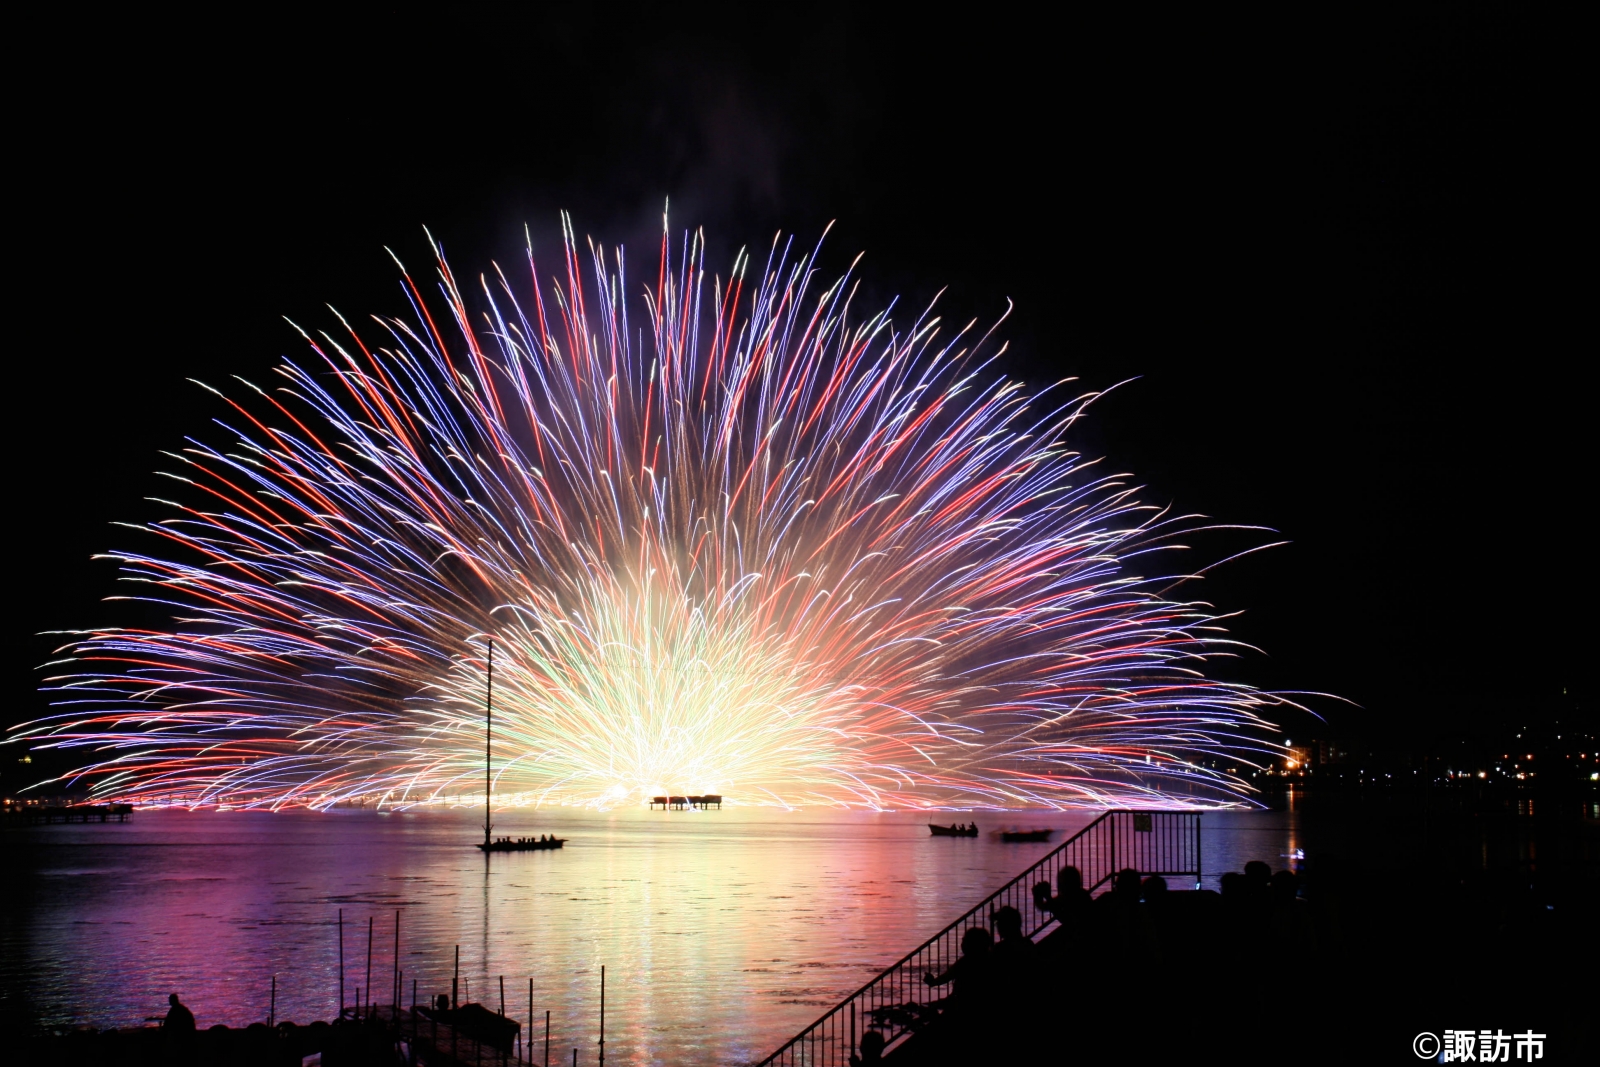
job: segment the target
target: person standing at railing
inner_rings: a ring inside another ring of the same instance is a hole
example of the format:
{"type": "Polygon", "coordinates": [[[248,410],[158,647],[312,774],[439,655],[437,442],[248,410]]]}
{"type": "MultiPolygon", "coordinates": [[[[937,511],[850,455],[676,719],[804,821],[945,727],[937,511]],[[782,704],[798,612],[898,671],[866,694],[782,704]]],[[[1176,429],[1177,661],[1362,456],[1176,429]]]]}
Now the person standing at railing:
{"type": "Polygon", "coordinates": [[[1075,939],[1080,936],[1092,902],[1090,895],[1083,887],[1081,874],[1077,867],[1068,865],[1058,873],[1058,891],[1056,896],[1051,896],[1049,882],[1039,882],[1033,888],[1034,903],[1038,909],[1053,916],[1063,929],[1069,931],[1068,936],[1075,939]]]}
{"type": "Polygon", "coordinates": [[[1153,944],[1152,963],[1161,964],[1175,941],[1175,932],[1169,888],[1165,879],[1159,875],[1152,875],[1144,879],[1141,890],[1143,900],[1142,909],[1147,918],[1153,944]]]}
{"type": "Polygon", "coordinates": [[[991,951],[992,964],[996,979],[1001,985],[1024,987],[1030,983],[1037,947],[1023,932],[1021,913],[1014,907],[1007,905],[997,910],[993,917],[993,924],[999,939],[991,951]]]}
{"type": "Polygon", "coordinates": [[[962,956],[942,973],[936,976],[930,971],[925,974],[924,981],[930,988],[948,984],[953,986],[952,994],[939,1003],[943,1007],[958,1006],[968,1011],[987,996],[990,979],[990,958],[993,942],[992,935],[985,927],[975,926],[966,931],[961,940],[962,956]]]}
{"type": "Polygon", "coordinates": [[[1092,926],[1095,953],[1107,960],[1120,972],[1130,976],[1141,973],[1144,966],[1158,954],[1158,947],[1148,911],[1142,903],[1142,886],[1139,872],[1131,867],[1118,872],[1111,892],[1104,894],[1093,903],[1094,920],[1092,926]]]}
{"type": "Polygon", "coordinates": [[[1007,905],[997,910],[993,916],[993,926],[999,937],[990,954],[994,1003],[1002,1012],[1013,1015],[1021,1010],[1031,1014],[1037,996],[1039,975],[1037,946],[1024,934],[1021,914],[1017,908],[1007,905]]]}

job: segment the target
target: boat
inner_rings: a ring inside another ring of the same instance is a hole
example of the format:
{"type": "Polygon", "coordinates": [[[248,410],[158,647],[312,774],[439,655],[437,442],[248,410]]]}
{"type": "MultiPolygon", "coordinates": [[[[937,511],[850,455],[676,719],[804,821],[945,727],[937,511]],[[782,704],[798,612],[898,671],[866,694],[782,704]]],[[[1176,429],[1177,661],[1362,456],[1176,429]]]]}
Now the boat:
{"type": "Polygon", "coordinates": [[[557,849],[564,847],[567,839],[550,836],[537,838],[520,838],[516,839],[506,838],[491,841],[477,846],[484,852],[515,852],[557,849]]]}
{"type": "Polygon", "coordinates": [[[1000,836],[1003,842],[1045,842],[1049,840],[1053,831],[1049,829],[1034,829],[1032,830],[1018,830],[1002,831],[1000,836]]]}
{"type": "Polygon", "coordinates": [[[484,853],[538,851],[563,848],[567,840],[550,835],[537,838],[510,838],[492,839],[491,805],[492,793],[492,688],[493,642],[492,636],[488,641],[486,684],[486,744],[484,840],[476,846],[484,853]]]}
{"type": "Polygon", "coordinates": [[[979,833],[976,824],[943,826],[933,824],[929,824],[928,828],[932,836],[963,837],[976,837],[979,833]]]}

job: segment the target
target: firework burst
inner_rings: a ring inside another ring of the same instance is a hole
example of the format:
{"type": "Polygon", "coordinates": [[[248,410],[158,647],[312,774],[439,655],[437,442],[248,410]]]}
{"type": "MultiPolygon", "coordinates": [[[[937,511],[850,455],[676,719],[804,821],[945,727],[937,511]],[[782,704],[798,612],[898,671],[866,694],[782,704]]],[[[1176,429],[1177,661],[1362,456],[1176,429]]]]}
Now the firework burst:
{"type": "Polygon", "coordinates": [[[53,688],[59,714],[19,729],[11,740],[94,753],[81,770],[99,797],[266,806],[375,802],[393,805],[482,799],[484,646],[495,637],[496,797],[505,803],[616,804],[662,793],[719,792],[746,802],[940,806],[1201,803],[1238,799],[1245,784],[1214,767],[1270,750],[1265,710],[1285,698],[1205,676],[1206,663],[1232,646],[1206,606],[1172,599],[1160,553],[1201,521],[1141,505],[1132,487],[1081,460],[1066,435],[1093,395],[1057,400],[994,373],[987,337],[944,331],[930,309],[902,328],[888,314],[857,315],[851,275],[822,286],[810,256],[776,241],[758,275],[742,253],[726,281],[706,273],[701,239],[663,240],[654,281],[631,303],[622,252],[581,254],[568,224],[559,278],[518,286],[496,269],[468,295],[439,255],[439,295],[430,299],[403,273],[411,316],[307,338],[314,359],[280,366],[277,389],[231,388],[224,447],[189,440],[171,516],[141,529],[165,542],[162,551],[114,553],[128,582],[175,618],[167,628],[74,632],[53,688]]]}

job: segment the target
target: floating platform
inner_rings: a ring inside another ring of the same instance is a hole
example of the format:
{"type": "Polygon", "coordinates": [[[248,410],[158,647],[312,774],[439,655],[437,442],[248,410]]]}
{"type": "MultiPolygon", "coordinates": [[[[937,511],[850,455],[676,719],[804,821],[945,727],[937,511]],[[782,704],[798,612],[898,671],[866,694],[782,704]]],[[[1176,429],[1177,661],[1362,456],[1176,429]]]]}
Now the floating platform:
{"type": "Polygon", "coordinates": [[[652,810],[658,805],[664,810],[683,810],[690,807],[705,810],[714,807],[720,810],[723,799],[722,795],[709,794],[696,796],[660,796],[652,797],[648,806],[652,810]]]}

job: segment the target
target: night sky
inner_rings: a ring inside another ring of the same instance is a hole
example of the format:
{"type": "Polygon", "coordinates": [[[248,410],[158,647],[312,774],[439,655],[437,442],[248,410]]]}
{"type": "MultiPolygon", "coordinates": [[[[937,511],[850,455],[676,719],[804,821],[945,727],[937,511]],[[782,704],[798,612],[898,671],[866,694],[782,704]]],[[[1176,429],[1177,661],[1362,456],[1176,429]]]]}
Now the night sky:
{"type": "MultiPolygon", "coordinates": [[[[524,222],[547,271],[557,265],[558,210],[570,210],[579,234],[632,247],[634,279],[643,279],[669,196],[674,228],[706,227],[712,267],[724,273],[740,244],[764,251],[779,228],[808,244],[834,219],[823,267],[839,272],[863,250],[864,308],[901,295],[904,320],[943,286],[946,321],[993,320],[1014,299],[1006,370],[1041,385],[1072,374],[1091,390],[1133,379],[1095,407],[1078,444],[1144,483],[1148,501],[1277,530],[1290,544],[1227,566],[1199,594],[1240,616],[1234,633],[1264,650],[1218,670],[1262,687],[1337,692],[1360,707],[1318,702],[1330,722],[1288,729],[1371,744],[1423,745],[1453,724],[1505,720],[1579,682],[1587,581],[1576,530],[1593,480],[1576,472],[1588,357],[1570,324],[1579,293],[1573,203],[1580,135],[1558,119],[1571,89],[1530,49],[1531,27],[1497,20],[1354,24],[971,22],[970,18],[891,26],[844,15],[648,23],[615,15],[505,18],[498,12],[333,29],[321,23],[31,25],[14,40],[36,57],[36,77],[12,84],[10,127],[12,538],[8,721],[40,715],[39,668],[55,642],[38,631],[139,619],[137,611],[109,603],[115,568],[90,554],[140,540],[110,523],[163,517],[160,450],[179,450],[185,433],[220,441],[220,402],[184,379],[265,381],[276,360],[305,351],[283,318],[326,327],[330,303],[353,319],[406,310],[385,246],[426,275],[428,226],[462,275],[520,260],[524,222]]],[[[1247,546],[1239,537],[1197,543],[1196,565],[1247,546]]]]}

